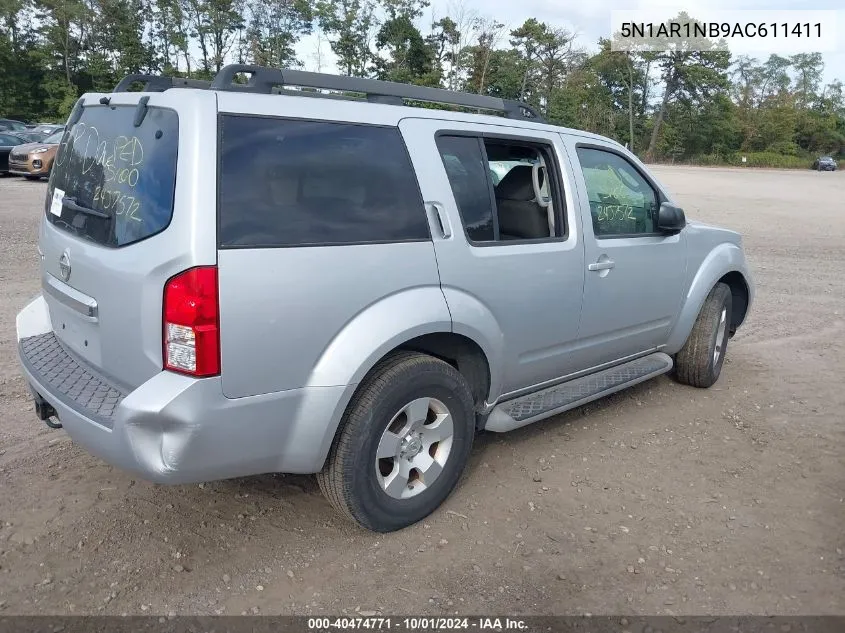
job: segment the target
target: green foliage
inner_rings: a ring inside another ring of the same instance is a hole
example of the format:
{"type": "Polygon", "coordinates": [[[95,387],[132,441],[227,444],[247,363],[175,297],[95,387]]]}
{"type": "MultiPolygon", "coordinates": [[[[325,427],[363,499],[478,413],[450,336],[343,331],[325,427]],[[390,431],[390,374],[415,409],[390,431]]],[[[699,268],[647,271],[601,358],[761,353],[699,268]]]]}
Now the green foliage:
{"type": "MultiPolygon", "coordinates": [[[[697,42],[696,50],[682,43],[663,53],[645,50],[613,51],[610,39],[601,39],[590,55],[570,30],[533,18],[508,27],[494,15],[480,16],[453,2],[447,15],[431,15],[429,0],[0,0],[0,115],[39,121],[63,121],[80,94],[87,91],[109,91],[125,74],[141,72],[210,79],[224,63],[238,62],[280,67],[304,66],[307,60],[296,58],[297,43],[316,29],[335,55],[340,73],[445,88],[527,101],[552,123],[605,135],[628,145],[646,160],[738,165],[759,166],[807,168],[818,154],[845,154],[845,90],[838,80],[822,86],[823,62],[820,54],[772,55],[762,62],[742,55],[732,60],[730,53],[711,42],[697,42]]],[[[693,20],[682,12],[675,20],[693,20]]]]}
{"type": "Polygon", "coordinates": [[[247,32],[249,62],[256,64],[280,68],[301,66],[302,62],[296,58],[294,47],[301,37],[310,33],[312,29],[313,13],[309,0],[251,0],[248,6],[250,15],[247,32]]]}
{"type": "Polygon", "coordinates": [[[465,47],[461,54],[460,65],[468,70],[468,75],[463,90],[479,94],[487,94],[493,72],[493,67],[499,52],[498,48],[503,36],[505,24],[493,19],[477,21],[475,43],[465,47]]]}
{"type": "MultiPolygon", "coordinates": [[[[666,51],[656,53],[654,58],[661,77],[663,96],[655,117],[646,154],[646,159],[653,160],[657,155],[661,129],[668,110],[674,103],[679,103],[687,107],[693,108],[701,105],[729,87],[727,73],[730,63],[730,53],[725,50],[719,50],[712,42],[698,37],[699,41],[675,45],[666,51]]],[[[697,23],[682,11],[673,20],[679,23],[697,23]]],[[[676,145],[672,145],[673,156],[676,145]]],[[[662,144],[666,148],[665,138],[662,144]]]]}
{"type": "Polygon", "coordinates": [[[690,164],[706,166],[726,166],[760,168],[801,169],[809,169],[812,165],[815,156],[797,156],[785,155],[774,152],[753,152],[749,153],[732,153],[728,155],[722,155],[714,154],[697,156],[686,161],[690,164]],[[746,163],[742,162],[742,157],[746,157],[746,163]]]}
{"type": "Polygon", "coordinates": [[[383,23],[376,37],[376,49],[387,57],[375,56],[373,69],[377,78],[389,81],[437,86],[440,82],[440,75],[434,73],[434,52],[412,21],[411,14],[398,14],[383,23]]]}
{"type": "Polygon", "coordinates": [[[539,106],[541,110],[548,115],[555,91],[561,89],[570,72],[580,66],[584,59],[583,51],[574,45],[574,34],[563,28],[556,28],[530,17],[522,26],[510,32],[510,43],[523,62],[517,66],[521,75],[519,97],[523,100],[539,106]]]}
{"type": "Polygon", "coordinates": [[[795,88],[795,94],[797,103],[803,107],[805,107],[813,103],[816,99],[824,65],[821,53],[803,53],[795,55],[790,58],[790,62],[796,73],[795,88]]]}
{"type": "Polygon", "coordinates": [[[375,24],[373,3],[368,0],[318,0],[315,4],[315,13],[322,31],[329,37],[331,49],[338,58],[338,64],[343,74],[354,76],[364,76],[372,54],[369,48],[371,31],[375,24]]]}

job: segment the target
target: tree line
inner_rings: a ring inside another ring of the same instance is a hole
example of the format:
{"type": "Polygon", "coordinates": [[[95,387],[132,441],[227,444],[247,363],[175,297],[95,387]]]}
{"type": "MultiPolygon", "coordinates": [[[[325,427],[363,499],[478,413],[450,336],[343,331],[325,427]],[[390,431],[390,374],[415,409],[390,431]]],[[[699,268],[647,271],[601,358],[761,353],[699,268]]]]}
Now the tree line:
{"type": "Polygon", "coordinates": [[[592,51],[568,29],[531,18],[515,27],[468,8],[461,0],[453,0],[443,15],[434,15],[426,0],[0,0],[0,115],[42,121],[63,121],[78,96],[86,91],[109,91],[127,73],[148,73],[209,79],[227,62],[330,70],[328,51],[342,74],[446,88],[527,101],[553,123],[603,134],[626,144],[645,159],[719,164],[736,162],[745,155],[753,165],[804,166],[811,155],[845,153],[845,97],[840,80],[824,85],[822,54],[772,55],[763,62],[723,50],[642,52],[613,51],[609,39],[601,39],[592,51]],[[297,57],[297,43],[313,33],[316,44],[305,60],[297,57]]]}

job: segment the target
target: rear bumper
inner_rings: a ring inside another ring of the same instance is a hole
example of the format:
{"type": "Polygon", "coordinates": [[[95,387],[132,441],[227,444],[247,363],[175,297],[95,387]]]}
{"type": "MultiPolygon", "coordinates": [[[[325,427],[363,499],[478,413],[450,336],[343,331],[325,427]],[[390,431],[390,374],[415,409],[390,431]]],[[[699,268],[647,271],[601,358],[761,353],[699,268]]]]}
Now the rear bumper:
{"type": "Polygon", "coordinates": [[[129,393],[123,393],[70,354],[56,339],[47,362],[34,351],[33,337],[52,337],[52,329],[45,301],[39,296],[19,313],[17,320],[18,349],[22,368],[31,388],[54,408],[64,428],[73,440],[106,462],[151,481],[162,483],[190,483],[272,472],[311,473],[320,471],[324,460],[327,435],[333,432],[349,387],[312,387],[231,400],[223,395],[220,378],[196,379],[163,370],[129,393]]]}

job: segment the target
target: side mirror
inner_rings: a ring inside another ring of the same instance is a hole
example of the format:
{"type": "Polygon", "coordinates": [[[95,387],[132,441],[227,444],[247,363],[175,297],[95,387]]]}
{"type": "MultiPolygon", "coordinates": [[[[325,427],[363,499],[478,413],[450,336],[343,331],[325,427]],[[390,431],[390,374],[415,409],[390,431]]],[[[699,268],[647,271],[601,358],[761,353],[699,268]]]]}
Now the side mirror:
{"type": "Polygon", "coordinates": [[[665,202],[661,204],[658,212],[657,227],[659,231],[669,234],[679,233],[685,227],[686,223],[684,211],[680,208],[665,202]]]}

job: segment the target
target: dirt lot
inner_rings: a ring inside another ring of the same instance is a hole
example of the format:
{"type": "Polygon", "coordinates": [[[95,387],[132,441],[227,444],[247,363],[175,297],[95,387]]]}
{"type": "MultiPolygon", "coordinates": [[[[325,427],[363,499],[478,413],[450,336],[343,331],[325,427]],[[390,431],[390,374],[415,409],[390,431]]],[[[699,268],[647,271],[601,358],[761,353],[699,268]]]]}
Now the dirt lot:
{"type": "Polygon", "coordinates": [[[0,179],[0,613],[195,613],[346,613],[605,614],[845,614],[845,356],[845,174],[662,167],[655,170],[692,217],[743,231],[759,292],[750,321],[731,342],[722,378],[711,390],[694,390],[662,378],[506,436],[480,436],[465,479],[443,508],[421,525],[386,536],[363,532],[335,516],[310,477],[271,475],[201,485],[162,487],[133,479],[83,452],[62,431],[52,431],[36,420],[15,356],[14,315],[38,289],[35,238],[46,185],[9,178],[0,179]]]}

